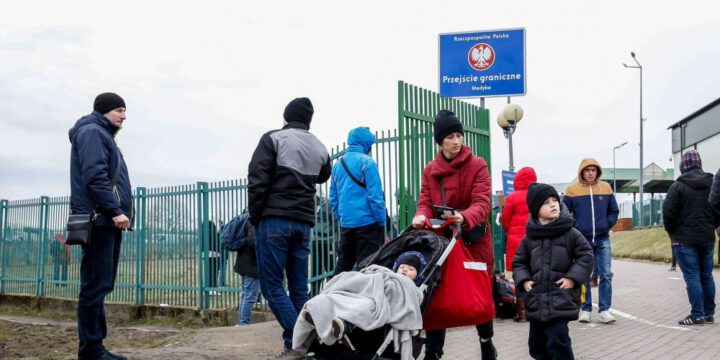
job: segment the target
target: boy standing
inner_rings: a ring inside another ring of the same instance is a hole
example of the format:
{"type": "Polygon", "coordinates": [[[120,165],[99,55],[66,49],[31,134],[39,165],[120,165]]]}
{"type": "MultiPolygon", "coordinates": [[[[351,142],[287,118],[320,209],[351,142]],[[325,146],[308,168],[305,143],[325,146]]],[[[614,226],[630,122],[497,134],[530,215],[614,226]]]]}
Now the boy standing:
{"type": "Polygon", "coordinates": [[[592,270],[593,262],[593,251],[584,236],[573,227],[573,221],[564,207],[556,190],[547,184],[536,183],[529,186],[527,197],[527,203],[531,216],[526,227],[526,237],[521,241],[513,261],[513,276],[516,284],[525,294],[527,318],[530,322],[529,343],[529,353],[535,359],[574,359],[567,321],[578,319],[580,304],[580,287],[588,278],[592,270]]]}

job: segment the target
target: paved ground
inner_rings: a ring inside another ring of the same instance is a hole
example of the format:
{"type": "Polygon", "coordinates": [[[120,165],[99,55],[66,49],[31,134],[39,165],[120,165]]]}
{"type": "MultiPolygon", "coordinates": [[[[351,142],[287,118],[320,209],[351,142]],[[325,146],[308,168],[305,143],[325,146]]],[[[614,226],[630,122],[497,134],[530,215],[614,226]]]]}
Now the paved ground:
{"type": "MultiPolygon", "coordinates": [[[[594,320],[588,324],[572,322],[569,327],[577,359],[714,359],[720,357],[720,324],[684,327],[678,326],[676,322],[690,313],[681,272],[668,272],[668,264],[621,260],[614,259],[613,263],[614,281],[613,311],[618,320],[615,324],[609,325],[598,323],[594,320]]],[[[249,359],[264,359],[281,347],[280,330],[276,324],[272,322],[244,328],[220,329],[213,341],[213,348],[234,347],[236,358],[249,359]]],[[[527,350],[528,323],[515,323],[509,320],[498,320],[495,327],[495,341],[501,359],[530,359],[527,350]]],[[[479,359],[480,354],[477,336],[474,327],[450,330],[446,343],[446,359],[479,359]]],[[[716,284],[720,275],[715,269],[716,284]]],[[[596,288],[592,299],[597,299],[596,288]]],[[[597,316],[597,310],[592,315],[597,316]]]]}
{"type": "MultiPolygon", "coordinates": [[[[573,322],[569,325],[576,359],[710,359],[720,358],[720,324],[682,327],[676,323],[690,312],[681,273],[667,271],[669,265],[659,263],[613,260],[614,285],[613,310],[618,322],[609,326],[594,321],[589,324],[573,322]]],[[[161,345],[143,349],[112,349],[135,359],[240,359],[257,360],[271,358],[282,349],[281,330],[275,321],[243,327],[214,328],[185,334],[161,345]]],[[[527,352],[528,323],[515,323],[510,320],[498,320],[495,326],[495,341],[501,359],[529,359],[527,352]]],[[[474,327],[450,330],[447,337],[445,359],[480,359],[478,340],[474,327]]],[[[720,274],[715,270],[716,284],[720,274]]],[[[594,290],[593,299],[597,299],[597,294],[594,290]]]]}

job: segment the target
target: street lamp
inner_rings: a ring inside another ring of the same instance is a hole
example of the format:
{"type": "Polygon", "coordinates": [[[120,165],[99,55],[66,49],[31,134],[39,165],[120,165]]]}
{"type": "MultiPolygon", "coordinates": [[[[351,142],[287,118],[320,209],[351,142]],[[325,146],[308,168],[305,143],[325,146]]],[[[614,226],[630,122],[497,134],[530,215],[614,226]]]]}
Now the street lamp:
{"type": "Polygon", "coordinates": [[[631,56],[637,65],[636,66],[630,65],[623,63],[623,66],[627,68],[639,69],[640,75],[640,169],[639,192],[639,196],[640,204],[639,208],[640,226],[642,226],[643,214],[643,195],[644,191],[643,156],[643,122],[642,99],[642,66],[637,60],[634,52],[631,52],[631,56]]]}
{"type": "Polygon", "coordinates": [[[623,143],[614,147],[613,148],[613,192],[617,194],[616,176],[616,172],[617,170],[615,162],[615,150],[616,150],[628,144],[627,140],[626,142],[623,143]]]}
{"type": "Polygon", "coordinates": [[[498,114],[497,121],[498,125],[503,129],[504,135],[509,141],[509,170],[514,173],[513,156],[512,136],[516,129],[517,123],[523,118],[523,109],[517,104],[508,103],[502,112],[498,114]]]}

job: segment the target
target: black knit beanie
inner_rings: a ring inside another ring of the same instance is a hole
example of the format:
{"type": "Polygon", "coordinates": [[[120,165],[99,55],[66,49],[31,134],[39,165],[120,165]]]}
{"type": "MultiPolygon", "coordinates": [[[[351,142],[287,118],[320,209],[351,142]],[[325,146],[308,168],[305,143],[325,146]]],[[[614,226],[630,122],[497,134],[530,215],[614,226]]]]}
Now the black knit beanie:
{"type": "Polygon", "coordinates": [[[119,95],[110,92],[106,92],[99,95],[95,98],[93,109],[97,112],[103,115],[117,108],[127,108],[124,101],[119,95]]]}
{"type": "Polygon", "coordinates": [[[448,110],[440,110],[436,116],[433,124],[434,134],[434,138],[436,142],[440,145],[442,145],[443,139],[450,134],[455,132],[459,132],[464,133],[463,126],[460,121],[452,111],[448,110]]]}
{"type": "Polygon", "coordinates": [[[313,106],[310,100],[306,96],[301,98],[296,98],[289,103],[286,107],[283,115],[285,120],[289,123],[293,122],[297,122],[305,124],[309,126],[313,116],[314,110],[313,106]]]}
{"type": "Polygon", "coordinates": [[[560,201],[560,197],[555,188],[549,185],[542,183],[532,183],[528,188],[526,201],[529,209],[530,215],[536,218],[538,217],[538,213],[546,199],[550,197],[554,197],[560,201]]]}
{"type": "Polygon", "coordinates": [[[415,270],[419,273],[421,270],[421,261],[416,255],[410,254],[406,256],[399,262],[398,266],[404,264],[409,265],[415,268],[415,270]]]}

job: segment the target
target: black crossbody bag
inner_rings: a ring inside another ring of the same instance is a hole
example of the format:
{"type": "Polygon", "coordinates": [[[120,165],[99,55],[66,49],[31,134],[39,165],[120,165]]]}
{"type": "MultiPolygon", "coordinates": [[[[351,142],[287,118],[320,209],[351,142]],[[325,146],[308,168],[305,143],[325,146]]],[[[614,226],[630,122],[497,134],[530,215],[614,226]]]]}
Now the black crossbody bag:
{"type": "MultiPolygon", "coordinates": [[[[463,230],[461,236],[464,243],[469,244],[474,244],[479,242],[482,238],[486,231],[487,227],[487,221],[483,221],[472,229],[468,230],[463,230]]],[[[444,183],[443,178],[440,178],[440,186],[441,194],[443,202],[443,206],[447,206],[447,203],[444,188],[444,183]]]]}
{"type": "MultiPolygon", "coordinates": [[[[69,215],[66,227],[67,233],[65,244],[70,245],[89,245],[91,242],[91,236],[93,224],[99,214],[94,210],[91,214],[73,214],[69,215]]],[[[116,151],[117,164],[115,171],[111,179],[111,191],[115,187],[120,170],[120,158],[116,151]]]]}

